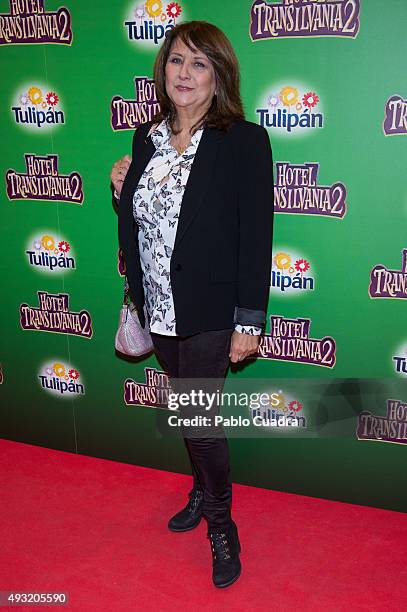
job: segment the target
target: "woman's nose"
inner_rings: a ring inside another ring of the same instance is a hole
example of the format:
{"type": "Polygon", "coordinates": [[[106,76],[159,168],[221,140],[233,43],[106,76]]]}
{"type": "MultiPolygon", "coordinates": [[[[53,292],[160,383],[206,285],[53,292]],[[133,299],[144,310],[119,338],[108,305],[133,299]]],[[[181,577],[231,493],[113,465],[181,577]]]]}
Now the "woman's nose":
{"type": "Polygon", "coordinates": [[[183,79],[190,78],[190,74],[189,65],[188,63],[184,61],[181,66],[180,68],[179,77],[183,79]]]}

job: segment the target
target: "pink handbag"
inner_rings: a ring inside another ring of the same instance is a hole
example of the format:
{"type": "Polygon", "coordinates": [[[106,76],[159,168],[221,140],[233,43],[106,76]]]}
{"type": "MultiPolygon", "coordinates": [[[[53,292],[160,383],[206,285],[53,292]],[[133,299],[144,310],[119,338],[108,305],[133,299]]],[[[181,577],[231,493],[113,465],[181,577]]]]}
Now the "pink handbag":
{"type": "Polygon", "coordinates": [[[132,302],[129,295],[127,280],[126,278],[125,287],[125,294],[122,307],[120,312],[119,325],[115,338],[115,348],[120,352],[126,355],[133,356],[140,356],[148,353],[154,350],[149,329],[147,315],[145,305],[144,310],[146,323],[145,328],[141,327],[136,307],[132,302]]]}

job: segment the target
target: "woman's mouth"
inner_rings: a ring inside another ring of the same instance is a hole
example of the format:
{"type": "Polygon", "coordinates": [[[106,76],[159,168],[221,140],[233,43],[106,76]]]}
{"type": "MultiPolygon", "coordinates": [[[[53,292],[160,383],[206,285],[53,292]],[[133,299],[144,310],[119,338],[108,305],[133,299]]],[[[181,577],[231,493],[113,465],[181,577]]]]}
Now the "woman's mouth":
{"type": "Polygon", "coordinates": [[[182,86],[178,85],[180,86],[176,86],[176,89],[181,92],[185,92],[192,91],[192,88],[186,87],[187,86],[182,86]]]}

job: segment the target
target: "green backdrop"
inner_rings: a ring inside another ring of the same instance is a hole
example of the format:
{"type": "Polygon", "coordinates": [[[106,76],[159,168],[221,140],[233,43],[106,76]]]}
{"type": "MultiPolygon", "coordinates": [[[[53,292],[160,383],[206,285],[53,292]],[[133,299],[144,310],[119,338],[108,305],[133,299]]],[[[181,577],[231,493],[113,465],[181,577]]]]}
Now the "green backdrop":
{"type": "Polygon", "coordinates": [[[2,170],[4,181],[1,197],[2,227],[1,436],[8,439],[179,472],[189,472],[185,450],[179,435],[170,435],[164,423],[169,412],[154,399],[154,371],[162,372],[154,356],[139,360],[125,359],[113,350],[124,283],[118,265],[117,218],[111,196],[109,176],[113,162],[131,151],[133,129],[151,116],[157,106],[151,81],[154,59],[165,31],[181,20],[200,19],[216,23],[231,39],[241,65],[241,89],[247,119],[267,127],[274,152],[275,216],[273,263],[267,324],[258,357],[229,372],[225,388],[273,391],[280,396],[276,414],[301,417],[301,426],[230,431],[233,480],[240,483],[406,511],[407,495],[402,484],[406,468],[407,406],[406,256],[407,192],[405,178],[407,134],[407,94],[405,76],[407,6],[403,0],[277,1],[273,3],[239,1],[115,2],[87,3],[69,0],[62,7],[55,1],[0,0],[2,170]],[[128,380],[139,395],[126,403],[125,393],[128,380]]]}

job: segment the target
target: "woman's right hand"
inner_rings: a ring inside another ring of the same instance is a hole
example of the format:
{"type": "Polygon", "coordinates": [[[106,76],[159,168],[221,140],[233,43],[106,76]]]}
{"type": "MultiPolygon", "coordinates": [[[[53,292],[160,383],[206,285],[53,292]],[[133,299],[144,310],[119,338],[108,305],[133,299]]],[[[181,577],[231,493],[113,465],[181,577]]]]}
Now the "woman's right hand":
{"type": "Polygon", "coordinates": [[[110,178],[116,193],[120,196],[123,183],[129,168],[131,161],[131,156],[127,155],[115,162],[112,168],[110,178]]]}

